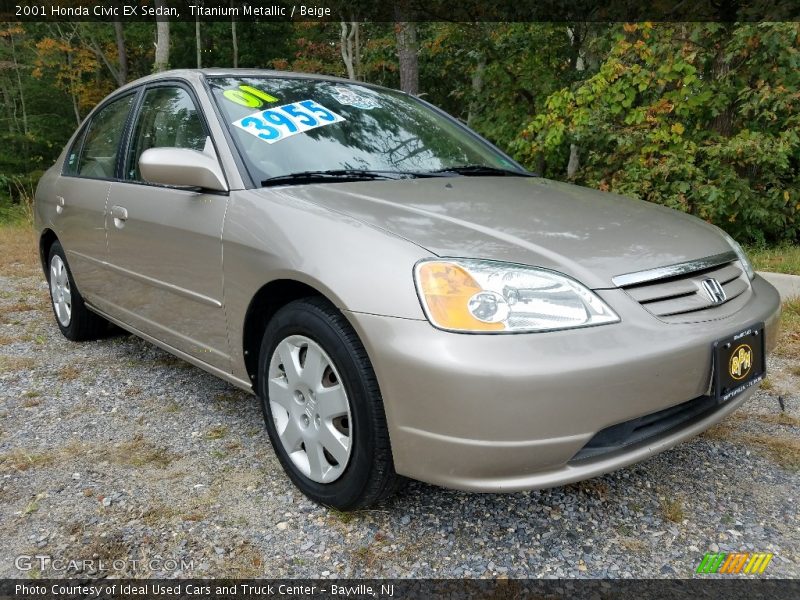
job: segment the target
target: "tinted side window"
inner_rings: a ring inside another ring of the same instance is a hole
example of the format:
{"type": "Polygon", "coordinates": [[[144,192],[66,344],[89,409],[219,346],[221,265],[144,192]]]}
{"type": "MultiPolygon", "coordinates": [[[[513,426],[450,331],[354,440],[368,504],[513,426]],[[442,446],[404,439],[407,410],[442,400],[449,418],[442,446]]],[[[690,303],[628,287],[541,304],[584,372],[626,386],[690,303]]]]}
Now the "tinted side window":
{"type": "Polygon", "coordinates": [[[63,173],[66,175],[77,175],[78,169],[79,157],[88,127],[84,127],[79,135],[75,140],[66,157],[63,169],[63,173]]]}
{"type": "Polygon", "coordinates": [[[123,135],[127,118],[135,95],[132,94],[112,102],[95,115],[87,128],[82,149],[78,163],[77,172],[78,176],[105,179],[114,178],[117,159],[121,139],[123,135]]]}
{"type": "Polygon", "coordinates": [[[179,87],[157,87],[147,91],[144,97],[134,130],[126,164],[125,177],[130,180],[143,181],[139,169],[139,158],[145,150],[157,147],[165,147],[184,148],[203,151],[207,134],[192,98],[187,91],[179,87]]]}

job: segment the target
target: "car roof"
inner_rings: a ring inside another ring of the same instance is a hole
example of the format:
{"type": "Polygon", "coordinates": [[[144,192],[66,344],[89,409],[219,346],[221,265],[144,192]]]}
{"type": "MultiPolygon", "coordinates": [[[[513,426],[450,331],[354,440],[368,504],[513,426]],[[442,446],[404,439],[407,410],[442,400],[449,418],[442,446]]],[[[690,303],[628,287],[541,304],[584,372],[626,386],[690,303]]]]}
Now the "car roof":
{"type": "Polygon", "coordinates": [[[181,79],[195,82],[199,82],[206,77],[222,77],[226,76],[237,77],[269,77],[294,78],[345,83],[362,85],[380,90],[380,86],[333,76],[286,71],[246,68],[239,69],[227,68],[204,68],[202,69],[176,69],[155,73],[132,81],[114,91],[113,95],[143,84],[165,80],[181,79]]]}

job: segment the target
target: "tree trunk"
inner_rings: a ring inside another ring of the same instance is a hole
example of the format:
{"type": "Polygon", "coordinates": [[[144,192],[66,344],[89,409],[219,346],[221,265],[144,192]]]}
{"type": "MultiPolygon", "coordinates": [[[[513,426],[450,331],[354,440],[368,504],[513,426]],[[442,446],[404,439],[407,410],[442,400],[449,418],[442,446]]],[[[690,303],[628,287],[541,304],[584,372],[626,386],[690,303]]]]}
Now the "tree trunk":
{"type": "MultiPolygon", "coordinates": [[[[731,38],[733,27],[728,23],[723,23],[716,38],[717,44],[712,66],[711,78],[715,81],[723,81],[728,78],[731,68],[729,60],[727,56],[727,48],[731,38]]],[[[735,103],[730,103],[722,108],[714,119],[712,127],[719,134],[724,137],[731,137],[733,131],[735,103]]]]}
{"type": "Polygon", "coordinates": [[[355,77],[358,80],[363,80],[362,75],[360,45],[360,24],[354,21],[353,24],[355,30],[354,43],[354,54],[353,59],[354,63],[355,77]]]}
{"type": "MultiPolygon", "coordinates": [[[[92,34],[92,29],[88,24],[84,24],[83,27],[73,24],[72,35],[69,36],[70,40],[73,36],[77,36],[80,42],[91,49],[99,60],[103,62],[119,87],[125,83],[125,79],[121,79],[120,69],[115,66],[113,60],[105,53],[92,34]]],[[[118,50],[119,52],[119,46],[120,40],[118,36],[122,32],[116,30],[116,21],[115,23],[115,34],[118,50]]],[[[123,51],[119,56],[124,56],[124,38],[123,41],[123,51]]]]}
{"type": "MultiPolygon", "coordinates": [[[[585,31],[581,37],[580,32],[576,31],[576,28],[568,27],[567,34],[569,38],[574,52],[573,57],[572,64],[575,71],[581,72],[585,69],[584,52],[583,45],[587,36],[585,31]]],[[[580,167],[580,149],[577,144],[571,143],[568,163],[567,168],[567,179],[574,179],[580,167]]]]}
{"type": "Polygon", "coordinates": [[[123,26],[120,21],[114,21],[114,26],[116,42],[118,53],[118,60],[119,66],[117,79],[118,85],[122,86],[127,82],[128,76],[128,67],[127,54],[124,35],[123,26]]]}
{"type": "Polygon", "coordinates": [[[353,41],[358,23],[349,23],[341,20],[340,47],[342,58],[346,68],[349,80],[355,80],[356,76],[354,66],[354,58],[353,41]]]}
{"type": "Polygon", "coordinates": [[[196,18],[195,26],[196,48],[196,61],[198,69],[202,68],[201,47],[201,29],[200,25],[199,14],[196,18]]]}
{"type": "MultiPolygon", "coordinates": [[[[232,43],[233,61],[232,59],[233,68],[238,68],[239,53],[238,52],[238,45],[237,28],[236,19],[233,15],[231,18],[231,29],[232,43]]],[[[230,4],[232,9],[234,6],[234,2],[231,0],[230,4]]]]}
{"type": "MultiPolygon", "coordinates": [[[[6,109],[9,115],[8,120],[7,118],[9,133],[12,134],[19,131],[19,125],[16,113],[16,101],[11,97],[13,96],[5,84],[0,87],[0,92],[2,92],[3,104],[8,108],[6,109]]],[[[2,83],[6,83],[4,79],[2,83]]]]}
{"type": "Polygon", "coordinates": [[[567,167],[567,178],[573,180],[580,166],[579,148],[576,144],[572,143],[570,145],[570,152],[569,159],[567,167]]]}
{"type": "MultiPolygon", "coordinates": [[[[165,17],[156,17],[156,43],[154,67],[154,72],[158,72],[166,70],[169,65],[170,35],[169,26],[169,20],[165,17]]],[[[166,8],[164,0],[153,0],[156,7],[166,8]]]]}
{"type": "Polygon", "coordinates": [[[477,111],[482,104],[481,96],[483,89],[484,81],[483,77],[486,66],[486,55],[482,52],[472,76],[472,97],[469,103],[469,110],[467,118],[467,125],[472,126],[474,120],[477,115],[477,111]]]}
{"type": "Polygon", "coordinates": [[[16,54],[16,48],[13,33],[9,37],[11,42],[12,58],[17,81],[19,92],[22,115],[23,129],[26,138],[28,134],[28,124],[24,90],[20,73],[19,65],[16,54]]]}
{"type": "MultiPolygon", "coordinates": [[[[80,126],[81,120],[80,109],[78,99],[78,95],[75,93],[74,86],[70,86],[70,94],[72,102],[74,114],[76,119],[76,124],[80,126]]],[[[66,58],[66,63],[68,67],[72,67],[72,60],[70,54],[67,52],[65,56],[66,58]]]]}
{"type": "Polygon", "coordinates": [[[396,24],[396,39],[400,76],[400,89],[408,94],[417,95],[419,92],[418,44],[417,39],[417,28],[414,22],[401,21],[396,24]]]}

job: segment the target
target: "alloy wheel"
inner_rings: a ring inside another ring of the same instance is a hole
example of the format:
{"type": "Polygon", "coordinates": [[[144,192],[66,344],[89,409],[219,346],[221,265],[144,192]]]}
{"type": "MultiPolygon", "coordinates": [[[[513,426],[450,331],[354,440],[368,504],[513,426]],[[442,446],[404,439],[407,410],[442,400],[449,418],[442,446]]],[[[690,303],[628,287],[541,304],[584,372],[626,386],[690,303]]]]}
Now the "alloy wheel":
{"type": "Polygon", "coordinates": [[[60,256],[54,255],[51,260],[50,267],[50,288],[53,305],[56,316],[60,324],[64,327],[68,327],[71,321],[72,309],[72,299],[69,278],[66,266],[60,256]]]}

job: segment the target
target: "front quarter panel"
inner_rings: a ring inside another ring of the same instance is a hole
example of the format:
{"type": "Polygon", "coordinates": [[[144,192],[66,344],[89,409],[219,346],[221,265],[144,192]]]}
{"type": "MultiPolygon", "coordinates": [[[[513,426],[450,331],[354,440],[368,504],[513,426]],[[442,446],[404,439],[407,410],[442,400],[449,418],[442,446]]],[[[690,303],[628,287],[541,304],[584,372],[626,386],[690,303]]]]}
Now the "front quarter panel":
{"type": "Polygon", "coordinates": [[[405,240],[318,205],[285,195],[277,188],[268,194],[245,191],[232,192],[223,235],[225,298],[228,314],[234,375],[248,380],[243,354],[243,326],[248,307],[258,291],[270,281],[289,279],[309,285],[325,296],[344,312],[364,313],[418,320],[425,320],[413,283],[413,265],[420,259],[431,255],[427,251],[405,240]]]}

